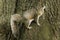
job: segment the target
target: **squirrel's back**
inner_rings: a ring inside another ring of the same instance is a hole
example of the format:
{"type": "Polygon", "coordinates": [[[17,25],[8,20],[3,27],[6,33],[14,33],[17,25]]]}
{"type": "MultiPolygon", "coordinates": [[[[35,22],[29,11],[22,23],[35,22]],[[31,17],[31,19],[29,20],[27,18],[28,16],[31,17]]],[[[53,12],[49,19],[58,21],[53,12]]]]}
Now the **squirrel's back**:
{"type": "Polygon", "coordinates": [[[24,12],[23,16],[27,19],[31,19],[35,17],[34,16],[36,13],[36,9],[32,8],[33,9],[30,9],[24,12]]]}

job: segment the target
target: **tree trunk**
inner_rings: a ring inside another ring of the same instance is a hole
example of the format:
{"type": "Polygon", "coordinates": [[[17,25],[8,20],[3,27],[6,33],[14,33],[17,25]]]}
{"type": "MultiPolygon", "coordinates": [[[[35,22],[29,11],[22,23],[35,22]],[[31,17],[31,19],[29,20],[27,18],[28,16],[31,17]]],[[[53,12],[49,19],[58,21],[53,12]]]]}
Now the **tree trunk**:
{"type": "Polygon", "coordinates": [[[28,30],[23,27],[24,28],[20,30],[21,32],[20,31],[21,35],[20,33],[20,39],[23,40],[60,40],[60,31],[59,33],[60,29],[60,20],[59,22],[60,18],[60,0],[0,0],[0,40],[16,40],[13,36],[11,32],[10,23],[10,18],[12,14],[21,14],[21,15],[27,10],[31,8],[36,8],[38,7],[36,6],[41,7],[45,5],[48,7],[45,9],[45,11],[44,15],[43,15],[45,19],[44,20],[41,16],[40,19],[40,21],[39,19],[41,26],[39,26],[35,23],[34,22],[30,25],[33,27],[31,30],[28,30]]]}

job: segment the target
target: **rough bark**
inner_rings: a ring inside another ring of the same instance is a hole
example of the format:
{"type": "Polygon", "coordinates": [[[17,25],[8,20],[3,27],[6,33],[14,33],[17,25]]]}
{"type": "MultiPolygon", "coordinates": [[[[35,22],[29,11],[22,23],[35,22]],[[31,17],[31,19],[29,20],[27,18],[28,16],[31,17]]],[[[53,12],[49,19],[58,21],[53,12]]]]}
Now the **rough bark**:
{"type": "Polygon", "coordinates": [[[36,8],[38,7],[36,6],[40,7],[46,5],[47,5],[47,9],[45,11],[45,16],[44,14],[45,18],[44,20],[41,16],[40,19],[40,21],[39,19],[41,26],[39,26],[35,23],[34,22],[30,25],[33,27],[31,30],[28,30],[23,27],[22,28],[20,31],[21,31],[20,34],[21,32],[20,36],[21,34],[20,39],[23,40],[60,40],[60,0],[0,0],[0,40],[15,40],[15,39],[12,34],[11,32],[10,23],[10,16],[13,14],[18,13],[22,15],[24,12],[25,11],[33,7],[36,8]]]}

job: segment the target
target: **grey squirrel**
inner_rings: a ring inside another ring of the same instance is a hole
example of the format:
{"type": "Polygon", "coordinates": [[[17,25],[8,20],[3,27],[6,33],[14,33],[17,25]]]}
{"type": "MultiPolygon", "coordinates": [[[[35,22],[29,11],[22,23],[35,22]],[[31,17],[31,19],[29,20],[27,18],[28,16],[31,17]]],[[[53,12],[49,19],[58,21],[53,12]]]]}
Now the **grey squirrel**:
{"type": "Polygon", "coordinates": [[[44,10],[46,7],[47,6],[43,6],[43,7],[39,9],[36,11],[37,10],[33,8],[28,10],[24,12],[23,16],[22,16],[19,14],[15,14],[11,15],[11,20],[10,21],[12,33],[16,38],[17,33],[18,35],[19,29],[19,28],[15,22],[18,22],[16,23],[21,22],[22,22],[22,21],[24,18],[27,19],[28,24],[27,28],[30,29],[33,27],[30,27],[31,22],[36,19],[33,19],[36,17],[33,15],[38,15],[36,16],[37,18],[37,25],[39,25],[40,27],[39,18],[40,17],[44,14],[44,10]]]}

